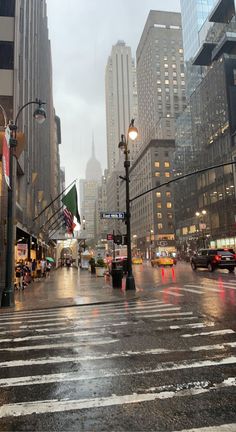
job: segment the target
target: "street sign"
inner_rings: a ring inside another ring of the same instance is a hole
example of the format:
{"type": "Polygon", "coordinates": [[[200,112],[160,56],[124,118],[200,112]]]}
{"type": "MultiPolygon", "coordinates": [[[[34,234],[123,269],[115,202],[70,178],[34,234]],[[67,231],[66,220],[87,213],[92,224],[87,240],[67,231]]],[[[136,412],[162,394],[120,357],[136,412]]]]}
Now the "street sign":
{"type": "Polygon", "coordinates": [[[107,240],[109,241],[113,241],[114,239],[114,238],[113,234],[107,234],[107,240]]]}
{"type": "Polygon", "coordinates": [[[118,220],[124,220],[125,218],[125,212],[101,212],[100,215],[101,219],[118,220]]]}

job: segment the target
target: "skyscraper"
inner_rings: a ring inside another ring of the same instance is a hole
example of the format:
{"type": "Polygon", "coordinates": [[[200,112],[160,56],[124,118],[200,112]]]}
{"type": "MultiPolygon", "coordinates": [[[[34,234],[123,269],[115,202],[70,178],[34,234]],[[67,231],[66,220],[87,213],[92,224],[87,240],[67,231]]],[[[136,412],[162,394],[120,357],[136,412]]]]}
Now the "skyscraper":
{"type": "Polygon", "coordinates": [[[183,110],[186,104],[185,89],[185,80],[181,22],[181,15],[178,13],[151,10],[148,16],[137,50],[137,83],[139,107],[139,122],[141,139],[144,146],[148,145],[151,139],[173,139],[175,135],[175,120],[183,110]]]}
{"type": "Polygon", "coordinates": [[[118,145],[121,138],[121,134],[126,134],[131,118],[137,118],[137,100],[136,77],[135,64],[131,54],[131,48],[126,45],[124,41],[118,41],[117,44],[112,47],[111,55],[109,56],[106,68],[105,80],[106,96],[106,118],[107,140],[107,149],[108,171],[111,172],[115,167],[119,160],[119,152],[118,145]]]}

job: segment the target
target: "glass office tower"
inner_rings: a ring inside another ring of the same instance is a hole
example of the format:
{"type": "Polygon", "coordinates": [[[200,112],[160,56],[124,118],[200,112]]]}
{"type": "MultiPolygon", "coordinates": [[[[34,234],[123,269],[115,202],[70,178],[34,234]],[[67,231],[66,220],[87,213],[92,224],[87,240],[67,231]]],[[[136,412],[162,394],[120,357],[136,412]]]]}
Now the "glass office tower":
{"type": "Polygon", "coordinates": [[[181,8],[182,20],[183,38],[184,54],[185,62],[189,61],[190,59],[194,57],[199,47],[199,42],[198,33],[210,12],[217,2],[217,0],[180,0],[181,8]]]}

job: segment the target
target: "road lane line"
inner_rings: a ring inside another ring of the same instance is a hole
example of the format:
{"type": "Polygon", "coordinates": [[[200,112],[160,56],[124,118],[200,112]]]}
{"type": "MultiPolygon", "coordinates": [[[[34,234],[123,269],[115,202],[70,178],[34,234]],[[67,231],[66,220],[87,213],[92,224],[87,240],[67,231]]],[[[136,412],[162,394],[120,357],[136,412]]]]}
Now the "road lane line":
{"type": "Polygon", "coordinates": [[[225,329],[223,330],[218,330],[207,332],[202,332],[198,333],[188,334],[181,335],[181,337],[186,338],[201,336],[217,336],[229,334],[234,334],[235,332],[231,329],[225,329]]]}
{"type": "Polygon", "coordinates": [[[75,411],[87,409],[139,403],[157,400],[163,400],[181,397],[192,397],[196,395],[205,394],[225,388],[236,386],[236,382],[235,378],[228,378],[221,382],[207,387],[200,387],[198,382],[194,387],[189,389],[183,389],[180,387],[176,386],[173,392],[173,387],[163,391],[163,387],[157,387],[155,392],[151,389],[147,389],[145,393],[136,393],[124,395],[114,395],[106,397],[94,398],[75,400],[41,400],[29,402],[6,404],[0,407],[0,418],[25,416],[27,415],[53,413],[58,412],[75,411]]]}
{"type": "Polygon", "coordinates": [[[183,294],[177,293],[173,291],[169,288],[165,289],[167,290],[162,290],[159,292],[164,293],[167,295],[171,295],[177,297],[182,297],[185,295],[183,294]]]}
{"type": "Polygon", "coordinates": [[[198,288],[204,289],[208,291],[219,293],[219,289],[209,287],[205,285],[198,285],[188,284],[183,286],[187,287],[198,288]]]}
{"type": "Polygon", "coordinates": [[[199,291],[189,288],[178,288],[182,291],[193,293],[200,295],[201,295],[205,292],[203,291],[199,291]]]}

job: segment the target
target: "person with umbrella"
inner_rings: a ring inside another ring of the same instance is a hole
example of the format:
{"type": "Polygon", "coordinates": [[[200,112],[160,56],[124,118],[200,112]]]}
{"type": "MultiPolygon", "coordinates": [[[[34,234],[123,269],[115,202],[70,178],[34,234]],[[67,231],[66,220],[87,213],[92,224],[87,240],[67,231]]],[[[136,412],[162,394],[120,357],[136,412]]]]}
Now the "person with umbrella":
{"type": "Polygon", "coordinates": [[[51,268],[52,264],[50,264],[54,262],[54,259],[50,257],[46,257],[46,276],[47,278],[50,274],[50,273],[51,268]]]}

